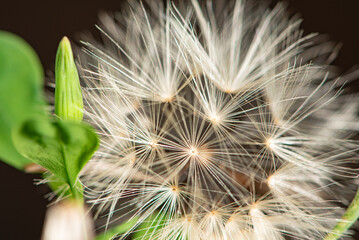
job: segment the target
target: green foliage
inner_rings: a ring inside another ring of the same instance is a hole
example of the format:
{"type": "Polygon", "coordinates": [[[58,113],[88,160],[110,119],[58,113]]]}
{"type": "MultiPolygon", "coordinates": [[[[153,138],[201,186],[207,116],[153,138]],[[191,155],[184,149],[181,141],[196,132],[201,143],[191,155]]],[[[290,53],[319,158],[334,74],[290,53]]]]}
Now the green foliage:
{"type": "Polygon", "coordinates": [[[146,219],[138,228],[134,234],[132,239],[143,240],[157,239],[160,233],[159,232],[166,224],[168,218],[167,214],[156,212],[155,212],[146,219]]]}
{"type": "Polygon", "coordinates": [[[137,223],[138,219],[138,217],[137,217],[130,220],[112,228],[106,232],[96,237],[95,240],[109,240],[114,238],[115,236],[123,234],[127,232],[137,223]]]}
{"type": "Polygon", "coordinates": [[[81,121],[83,117],[83,103],[81,89],[77,69],[73,57],[73,55],[70,43],[67,37],[64,37],[60,43],[58,49],[56,57],[55,72],[56,83],[55,94],[55,111],[56,115],[65,120],[70,120],[81,121]]]}
{"type": "Polygon", "coordinates": [[[17,128],[13,131],[13,140],[16,147],[19,152],[36,163],[44,167],[54,174],[61,182],[67,183],[74,198],[82,198],[82,189],[79,189],[77,183],[77,176],[83,167],[93,155],[99,144],[99,140],[92,128],[81,123],[58,120],[50,120],[43,118],[35,118],[24,122],[17,128]]]}
{"type": "Polygon", "coordinates": [[[16,151],[11,139],[11,132],[12,128],[27,118],[44,114],[44,102],[42,93],[43,83],[43,72],[41,64],[36,54],[30,46],[23,40],[17,36],[6,32],[0,31],[0,118],[0,158],[5,162],[21,170],[27,164],[32,162],[21,155],[16,151]]]}

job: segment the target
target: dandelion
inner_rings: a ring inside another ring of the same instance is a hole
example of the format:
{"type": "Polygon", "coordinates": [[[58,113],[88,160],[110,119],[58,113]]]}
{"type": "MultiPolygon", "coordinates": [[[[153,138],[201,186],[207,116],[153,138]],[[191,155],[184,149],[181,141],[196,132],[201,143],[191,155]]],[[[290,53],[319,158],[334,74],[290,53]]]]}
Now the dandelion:
{"type": "Polygon", "coordinates": [[[97,216],[106,212],[106,228],[115,223],[136,219],[136,224],[119,238],[124,239],[131,234],[137,239],[258,239],[262,240],[285,239],[321,239],[330,232],[343,212],[342,206],[348,204],[357,171],[352,167],[357,160],[358,144],[352,137],[358,129],[358,96],[343,93],[341,81],[328,72],[332,56],[330,43],[315,44],[315,34],[304,36],[300,28],[300,19],[287,16],[284,4],[279,4],[271,10],[252,1],[239,0],[223,3],[208,1],[203,6],[196,0],[187,5],[162,4],[156,1],[143,3],[130,1],[128,11],[114,16],[102,15],[100,30],[105,37],[104,44],[84,42],[86,55],[82,61],[82,76],[87,86],[84,90],[85,119],[96,127],[101,137],[101,147],[81,173],[87,196],[97,209],[97,216]],[[146,222],[148,227],[146,236],[136,237],[138,227],[146,222]]]}

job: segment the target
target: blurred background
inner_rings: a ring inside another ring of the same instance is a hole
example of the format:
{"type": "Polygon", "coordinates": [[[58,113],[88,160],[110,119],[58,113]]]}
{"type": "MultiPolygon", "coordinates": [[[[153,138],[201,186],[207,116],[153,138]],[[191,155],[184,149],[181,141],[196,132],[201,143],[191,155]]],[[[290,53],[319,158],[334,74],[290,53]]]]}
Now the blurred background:
{"type": "MultiPolygon", "coordinates": [[[[105,0],[101,1],[91,0],[69,0],[55,1],[37,0],[31,1],[9,0],[2,0],[0,10],[0,29],[14,33],[26,40],[35,50],[39,56],[45,70],[48,83],[53,74],[55,58],[58,43],[64,35],[68,36],[74,44],[78,42],[82,33],[90,32],[97,35],[97,31],[94,25],[97,23],[97,16],[100,11],[115,11],[121,9],[124,0],[105,0]]],[[[0,189],[1,193],[0,204],[0,239],[24,239],[31,240],[40,239],[45,212],[48,202],[44,196],[49,192],[48,188],[44,185],[39,186],[33,185],[40,176],[25,174],[5,164],[0,162],[0,189]]],[[[316,32],[329,35],[329,39],[344,44],[335,63],[343,73],[359,67],[359,0],[287,0],[290,13],[299,13],[304,20],[302,27],[306,33],[316,32]]],[[[349,85],[352,91],[359,92],[359,79],[356,83],[349,85]]],[[[274,3],[279,1],[271,1],[274,3]]]]}

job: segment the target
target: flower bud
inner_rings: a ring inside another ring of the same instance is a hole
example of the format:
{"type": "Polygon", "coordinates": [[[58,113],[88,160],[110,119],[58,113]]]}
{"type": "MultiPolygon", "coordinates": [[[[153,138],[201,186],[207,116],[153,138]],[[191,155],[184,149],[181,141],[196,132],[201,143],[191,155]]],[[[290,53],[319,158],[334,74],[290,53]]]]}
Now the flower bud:
{"type": "Polygon", "coordinates": [[[89,211],[83,207],[84,205],[77,203],[79,202],[66,200],[52,206],[48,209],[46,214],[44,227],[43,231],[42,240],[91,240],[94,238],[94,234],[93,223],[91,217],[87,212],[89,211]]]}
{"type": "Polygon", "coordinates": [[[70,42],[67,37],[63,37],[60,43],[57,51],[55,69],[56,88],[55,89],[55,114],[62,119],[67,120],[82,121],[83,115],[83,103],[80,83],[76,65],[74,61],[71,47],[70,42]]]}

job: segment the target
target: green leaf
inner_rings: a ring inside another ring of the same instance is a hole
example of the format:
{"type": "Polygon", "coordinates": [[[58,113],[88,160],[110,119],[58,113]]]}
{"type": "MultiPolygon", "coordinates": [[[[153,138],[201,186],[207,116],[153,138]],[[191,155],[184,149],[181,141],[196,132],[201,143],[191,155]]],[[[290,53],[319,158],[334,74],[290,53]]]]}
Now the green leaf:
{"type": "Polygon", "coordinates": [[[0,120],[0,158],[5,162],[21,170],[27,164],[32,162],[21,155],[16,151],[11,139],[11,131],[13,127],[29,117],[44,114],[44,101],[42,93],[43,85],[43,71],[39,59],[33,49],[23,40],[19,37],[6,32],[0,31],[0,120]]]}
{"type": "Polygon", "coordinates": [[[137,223],[138,219],[138,217],[136,217],[132,219],[119,225],[112,228],[106,232],[96,237],[95,240],[108,240],[112,239],[117,236],[121,234],[123,234],[127,232],[137,223]]]}
{"type": "Polygon", "coordinates": [[[59,45],[56,57],[55,72],[56,83],[55,94],[55,111],[56,115],[62,119],[67,120],[82,121],[83,115],[83,104],[81,88],[79,80],[78,72],[73,58],[73,55],[70,43],[67,37],[64,37],[61,41],[59,45]]]}
{"type": "Polygon", "coordinates": [[[68,184],[74,198],[82,198],[82,190],[76,187],[77,179],[78,174],[91,157],[97,148],[99,143],[99,139],[91,127],[81,123],[58,120],[50,120],[43,118],[28,119],[13,131],[13,140],[16,148],[21,154],[47,169],[55,175],[60,181],[68,184]]]}
{"type": "Polygon", "coordinates": [[[167,214],[163,213],[156,212],[151,215],[143,222],[140,225],[134,234],[132,238],[133,239],[144,240],[157,239],[160,232],[159,232],[166,224],[168,220],[167,218],[168,218],[167,214]]]}

